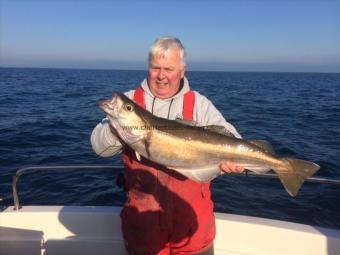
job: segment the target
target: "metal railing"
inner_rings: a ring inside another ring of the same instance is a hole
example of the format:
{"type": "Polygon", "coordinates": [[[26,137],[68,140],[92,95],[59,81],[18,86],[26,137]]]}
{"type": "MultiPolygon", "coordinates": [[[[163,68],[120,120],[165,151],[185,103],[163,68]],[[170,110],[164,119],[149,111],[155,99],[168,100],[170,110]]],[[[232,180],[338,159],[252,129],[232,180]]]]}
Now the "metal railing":
{"type": "MultiPolygon", "coordinates": [[[[88,170],[102,169],[109,170],[123,170],[123,166],[110,165],[112,166],[94,165],[69,165],[65,166],[45,166],[27,167],[19,169],[13,177],[12,186],[14,206],[15,211],[20,209],[20,205],[17,187],[17,183],[19,178],[24,174],[28,173],[44,171],[62,171],[83,170],[81,171],[88,170]]],[[[242,173],[235,173],[229,174],[235,176],[248,177],[265,178],[274,179],[278,179],[278,175],[271,173],[258,174],[247,170],[242,173]]],[[[340,186],[340,180],[335,179],[331,179],[323,177],[310,177],[305,180],[305,182],[328,184],[340,186]]]]}
{"type": "MultiPolygon", "coordinates": [[[[246,170],[242,173],[232,173],[232,175],[236,176],[255,177],[262,178],[275,179],[279,179],[278,175],[274,173],[267,173],[261,174],[253,172],[249,170],[246,170]]],[[[340,180],[336,179],[332,179],[324,177],[309,177],[303,182],[318,183],[327,184],[336,185],[340,186],[340,180]]]]}
{"type": "Polygon", "coordinates": [[[13,199],[15,210],[19,210],[20,208],[20,203],[18,194],[17,185],[18,180],[23,174],[30,173],[45,171],[67,171],[80,170],[84,171],[100,169],[111,170],[123,170],[123,166],[114,166],[92,165],[67,165],[65,166],[39,166],[27,167],[19,169],[13,177],[12,184],[12,189],[13,199]]]}

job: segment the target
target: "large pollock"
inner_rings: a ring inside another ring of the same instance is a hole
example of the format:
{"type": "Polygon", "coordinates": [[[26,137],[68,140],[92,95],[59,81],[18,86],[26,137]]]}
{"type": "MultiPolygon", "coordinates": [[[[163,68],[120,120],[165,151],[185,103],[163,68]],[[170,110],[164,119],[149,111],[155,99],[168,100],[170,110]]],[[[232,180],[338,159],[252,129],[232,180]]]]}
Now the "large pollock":
{"type": "Polygon", "coordinates": [[[230,161],[258,173],[263,173],[272,169],[278,174],[279,178],[286,190],[291,196],[295,196],[306,178],[314,174],[320,167],[315,163],[299,159],[280,157],[274,155],[270,145],[264,141],[248,141],[218,132],[213,128],[199,127],[186,124],[182,122],[164,119],[155,116],[139,106],[123,94],[113,94],[112,99],[100,102],[99,106],[107,115],[110,121],[110,124],[117,134],[122,142],[135,150],[137,155],[140,155],[176,171],[189,178],[199,182],[206,182],[211,180],[220,175],[221,171],[219,165],[222,160],[230,161]]]}

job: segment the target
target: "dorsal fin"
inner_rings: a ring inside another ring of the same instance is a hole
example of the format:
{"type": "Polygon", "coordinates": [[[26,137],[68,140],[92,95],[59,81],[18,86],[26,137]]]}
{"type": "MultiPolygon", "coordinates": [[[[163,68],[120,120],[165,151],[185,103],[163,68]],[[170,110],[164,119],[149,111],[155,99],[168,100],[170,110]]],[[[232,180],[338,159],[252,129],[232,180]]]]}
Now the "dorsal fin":
{"type": "MultiPolygon", "coordinates": [[[[210,125],[206,126],[201,126],[201,128],[217,133],[228,136],[235,137],[235,135],[228,131],[224,126],[216,125],[210,125]]],[[[175,121],[181,124],[182,124],[190,126],[197,126],[197,122],[192,120],[192,121],[185,120],[178,118],[176,118],[175,121]]]]}
{"type": "Polygon", "coordinates": [[[254,144],[259,147],[266,151],[267,152],[271,154],[274,154],[275,153],[273,148],[270,143],[264,140],[249,140],[250,143],[254,144]]]}
{"type": "Polygon", "coordinates": [[[210,131],[224,135],[232,137],[235,137],[235,135],[229,131],[223,126],[217,125],[210,125],[208,126],[204,126],[203,128],[210,131]]]}
{"type": "Polygon", "coordinates": [[[180,118],[176,118],[175,121],[181,124],[187,125],[190,126],[197,126],[197,122],[192,120],[185,120],[180,118]]]}

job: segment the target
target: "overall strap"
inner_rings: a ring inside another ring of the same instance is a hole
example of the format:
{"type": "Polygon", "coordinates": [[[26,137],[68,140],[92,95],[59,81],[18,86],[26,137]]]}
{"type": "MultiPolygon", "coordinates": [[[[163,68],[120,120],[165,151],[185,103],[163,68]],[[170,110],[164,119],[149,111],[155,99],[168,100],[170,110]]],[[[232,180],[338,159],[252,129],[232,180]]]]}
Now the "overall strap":
{"type": "Polygon", "coordinates": [[[194,91],[191,90],[186,93],[185,92],[183,103],[183,119],[188,121],[193,120],[193,114],[195,102],[195,95],[194,91]]]}
{"type": "MultiPolygon", "coordinates": [[[[191,90],[184,94],[183,103],[183,112],[182,112],[184,121],[185,120],[193,120],[193,114],[195,102],[195,95],[194,91],[191,90]]],[[[146,107],[145,105],[144,92],[143,88],[140,86],[135,90],[134,97],[134,101],[140,106],[144,108],[146,107]]]]}
{"type": "Polygon", "coordinates": [[[135,90],[134,95],[134,101],[140,106],[145,109],[146,107],[144,97],[144,91],[142,87],[140,86],[135,90]]]}

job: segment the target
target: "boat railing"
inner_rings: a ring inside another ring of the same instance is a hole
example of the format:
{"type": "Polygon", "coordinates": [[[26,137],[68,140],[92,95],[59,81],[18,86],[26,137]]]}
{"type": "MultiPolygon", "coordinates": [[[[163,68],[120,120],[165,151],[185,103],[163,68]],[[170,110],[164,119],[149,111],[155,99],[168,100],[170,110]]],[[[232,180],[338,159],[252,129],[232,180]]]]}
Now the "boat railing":
{"type": "MultiPolygon", "coordinates": [[[[67,165],[63,166],[37,166],[27,167],[19,169],[13,177],[12,186],[13,199],[14,205],[14,210],[20,210],[20,204],[17,187],[17,183],[20,177],[24,174],[37,172],[44,171],[63,171],[68,170],[66,171],[80,170],[84,171],[85,170],[94,170],[98,169],[111,170],[123,170],[123,166],[111,165],[107,166],[101,165],[67,165]]],[[[249,177],[265,178],[274,179],[278,179],[278,176],[274,173],[266,173],[260,174],[246,170],[242,173],[235,173],[229,174],[234,176],[249,177]]],[[[336,179],[332,179],[325,177],[310,177],[305,180],[305,182],[327,184],[336,185],[340,186],[340,180],[336,179]]]]}
{"type": "Polygon", "coordinates": [[[103,165],[66,165],[64,166],[35,166],[27,167],[19,169],[13,177],[12,184],[12,192],[13,196],[14,208],[15,210],[19,210],[21,208],[19,198],[17,186],[17,183],[20,177],[25,174],[46,171],[60,172],[69,171],[75,171],[79,170],[83,171],[92,170],[90,171],[102,169],[105,170],[123,170],[123,166],[111,165],[107,166],[103,165]]]}

